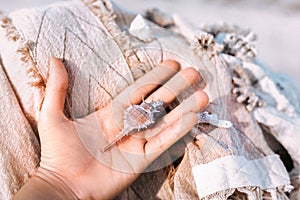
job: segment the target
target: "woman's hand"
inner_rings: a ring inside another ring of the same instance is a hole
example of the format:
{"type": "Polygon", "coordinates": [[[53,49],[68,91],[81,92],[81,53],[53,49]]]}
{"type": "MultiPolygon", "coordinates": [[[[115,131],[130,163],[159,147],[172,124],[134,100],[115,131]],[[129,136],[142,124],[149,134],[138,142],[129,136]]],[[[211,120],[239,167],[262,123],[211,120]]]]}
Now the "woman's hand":
{"type": "Polygon", "coordinates": [[[182,92],[199,80],[198,72],[192,68],[188,68],[179,72],[179,64],[174,61],[166,61],[130,86],[115,98],[111,103],[86,117],[72,121],[67,118],[63,113],[68,84],[68,77],[63,63],[58,59],[52,59],[45,97],[38,125],[41,144],[41,162],[36,176],[46,182],[50,182],[59,191],[64,191],[65,195],[74,195],[81,199],[111,199],[131,184],[146,167],[161,154],[192,129],[197,122],[197,117],[196,113],[206,106],[208,99],[206,94],[201,91],[197,91],[166,115],[152,128],[127,136],[110,149],[104,152],[100,150],[119,133],[123,126],[123,114],[125,109],[132,104],[140,104],[143,97],[147,97],[145,102],[163,100],[166,106],[170,103],[182,92]]]}

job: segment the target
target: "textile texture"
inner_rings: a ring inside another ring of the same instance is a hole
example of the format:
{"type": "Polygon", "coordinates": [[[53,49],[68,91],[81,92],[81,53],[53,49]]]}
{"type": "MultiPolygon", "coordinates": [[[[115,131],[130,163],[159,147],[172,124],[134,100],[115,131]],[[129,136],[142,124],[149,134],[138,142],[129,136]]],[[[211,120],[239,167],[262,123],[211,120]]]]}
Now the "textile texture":
{"type": "MultiPolygon", "coordinates": [[[[228,119],[235,125],[229,129],[214,127],[206,124],[197,126],[184,138],[164,154],[160,158],[171,158],[171,162],[163,168],[155,168],[155,162],[134,183],[115,199],[199,199],[192,171],[193,167],[210,162],[222,157],[230,155],[242,156],[250,161],[274,154],[264,138],[263,131],[252,115],[243,104],[237,102],[231,92],[233,88],[232,81],[232,70],[222,57],[217,55],[212,60],[209,53],[199,54],[192,49],[189,40],[176,25],[172,24],[166,28],[160,27],[158,23],[144,19],[148,29],[142,31],[135,34],[128,32],[130,24],[136,15],[121,9],[109,1],[103,0],[84,0],[82,1],[65,1],[42,8],[35,8],[16,11],[7,15],[2,14],[0,21],[0,53],[1,59],[0,76],[1,98],[0,111],[0,199],[10,199],[34,172],[38,165],[40,148],[38,140],[37,123],[40,108],[42,104],[48,72],[49,61],[51,57],[61,58],[66,66],[69,77],[69,87],[65,110],[66,115],[71,118],[82,117],[96,110],[105,105],[124,89],[164,60],[169,59],[174,59],[181,63],[182,68],[192,66],[200,72],[202,80],[177,98],[171,108],[175,106],[193,92],[199,89],[205,89],[210,99],[210,104],[205,110],[211,113],[217,113],[220,119],[228,119]]],[[[226,189],[210,194],[202,199],[220,199],[244,197],[251,199],[287,199],[285,192],[289,187],[288,183],[265,190],[254,185],[226,189]]],[[[255,169],[267,173],[263,169],[255,169]]]]}

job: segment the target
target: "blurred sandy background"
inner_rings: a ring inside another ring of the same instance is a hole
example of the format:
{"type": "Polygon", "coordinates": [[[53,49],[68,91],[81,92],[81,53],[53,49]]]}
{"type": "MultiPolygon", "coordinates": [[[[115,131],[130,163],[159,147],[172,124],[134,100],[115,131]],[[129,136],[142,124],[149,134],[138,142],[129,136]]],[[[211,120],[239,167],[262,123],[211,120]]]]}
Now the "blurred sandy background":
{"type": "MultiPolygon", "coordinates": [[[[118,4],[127,9],[138,12],[142,12],[148,8],[156,7],[169,13],[176,13],[193,23],[202,24],[213,23],[221,21],[239,25],[243,27],[250,28],[258,35],[258,41],[257,45],[259,52],[259,59],[274,71],[286,74],[292,78],[297,84],[300,89],[300,82],[300,18],[300,0],[208,0],[113,0],[118,4]]],[[[37,6],[42,6],[58,0],[0,0],[0,10],[8,12],[22,8],[37,6]]]]}

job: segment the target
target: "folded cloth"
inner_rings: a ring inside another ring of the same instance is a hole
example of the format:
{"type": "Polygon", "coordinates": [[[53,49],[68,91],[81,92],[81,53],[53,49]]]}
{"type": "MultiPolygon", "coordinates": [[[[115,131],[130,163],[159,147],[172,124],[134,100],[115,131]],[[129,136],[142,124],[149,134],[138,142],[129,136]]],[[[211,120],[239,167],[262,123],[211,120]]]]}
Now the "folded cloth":
{"type": "MultiPolygon", "coordinates": [[[[191,142],[191,137],[187,136],[185,141],[189,142],[182,160],[178,166],[179,156],[185,151],[180,142],[171,148],[177,150],[176,156],[170,151],[165,153],[146,170],[148,173],[144,174],[123,193],[119,195],[117,199],[147,199],[156,197],[182,199],[199,199],[195,183],[192,168],[200,164],[205,164],[229,155],[240,156],[252,161],[273,154],[266,142],[261,129],[251,113],[247,111],[243,104],[237,103],[231,94],[232,85],[231,80],[233,73],[229,66],[218,54],[220,50],[214,48],[215,42],[212,37],[196,40],[197,44],[190,45],[190,38],[183,31],[188,31],[182,24],[170,23],[167,28],[161,28],[156,24],[160,17],[150,17],[152,23],[139,15],[133,21],[134,15],[119,8],[106,0],[61,1],[46,7],[21,10],[11,13],[9,17],[2,15],[0,21],[0,53],[3,65],[0,71],[1,100],[0,127],[1,156],[0,167],[1,199],[10,199],[37,167],[39,159],[39,146],[37,136],[37,122],[40,108],[42,104],[48,70],[49,61],[51,57],[59,57],[64,61],[69,75],[69,88],[66,102],[65,113],[68,117],[73,118],[84,116],[105,105],[125,88],[165,59],[174,59],[180,62],[183,68],[191,65],[200,71],[203,80],[178,97],[172,108],[194,91],[204,87],[212,102],[205,110],[211,113],[217,113],[220,118],[231,120],[235,127],[225,129],[205,125],[197,126],[192,132],[195,136],[195,142],[191,142]],[[170,159],[167,163],[160,161],[170,159]]],[[[284,192],[288,185],[289,176],[283,178],[282,186],[276,185],[267,190],[256,185],[240,186],[235,184],[233,188],[227,188],[208,195],[203,198],[227,198],[242,195],[263,198],[260,194],[265,193],[265,197],[286,199],[284,192]]],[[[268,174],[267,168],[256,168],[264,174],[268,174]]]]}
{"type": "Polygon", "coordinates": [[[0,88],[1,86],[0,98],[1,102],[0,107],[0,155],[1,153],[0,162],[0,199],[11,199],[13,194],[18,190],[35,170],[38,165],[40,148],[37,138],[23,113],[15,94],[6,75],[2,65],[0,64],[0,88]]]}

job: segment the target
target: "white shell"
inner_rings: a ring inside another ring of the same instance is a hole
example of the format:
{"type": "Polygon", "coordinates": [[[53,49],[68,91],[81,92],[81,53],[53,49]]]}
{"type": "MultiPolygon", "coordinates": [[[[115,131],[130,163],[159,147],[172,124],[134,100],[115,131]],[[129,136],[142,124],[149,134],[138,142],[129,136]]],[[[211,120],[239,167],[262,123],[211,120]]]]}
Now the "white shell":
{"type": "Polygon", "coordinates": [[[133,36],[144,42],[151,42],[153,39],[152,32],[151,34],[150,27],[145,19],[139,14],[138,14],[130,24],[129,33],[133,36]]]}
{"type": "Polygon", "coordinates": [[[207,123],[220,128],[231,128],[233,125],[231,121],[225,120],[220,120],[216,114],[209,114],[209,113],[205,111],[206,112],[199,112],[198,115],[198,124],[203,123],[207,123]]]}

